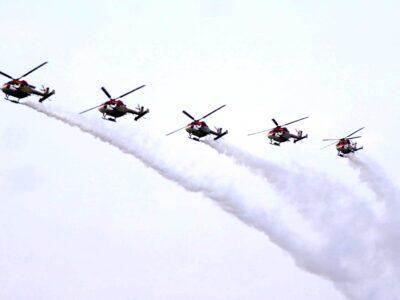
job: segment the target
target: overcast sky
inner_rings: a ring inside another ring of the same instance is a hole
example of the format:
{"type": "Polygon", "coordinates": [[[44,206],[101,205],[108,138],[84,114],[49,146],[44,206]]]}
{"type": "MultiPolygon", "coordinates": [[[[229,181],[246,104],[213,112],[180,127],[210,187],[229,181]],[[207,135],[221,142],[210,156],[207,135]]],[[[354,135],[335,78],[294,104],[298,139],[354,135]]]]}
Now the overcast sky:
{"type": "MultiPolygon", "coordinates": [[[[78,112],[106,100],[99,87],[104,86],[115,96],[144,83],[147,87],[126,98],[127,105],[149,107],[151,112],[146,119],[136,123],[129,117],[118,120],[126,129],[135,126],[162,139],[164,133],[183,126],[189,120],[180,112],[184,109],[199,117],[223,103],[228,106],[208,119],[209,124],[227,128],[230,132],[224,139],[277,164],[290,167],[296,164],[322,171],[369,200],[374,197],[346,161],[337,157],[334,147],[323,150],[321,139],[341,137],[365,125],[360,144],[365,146],[364,154],[374,159],[395,183],[399,180],[397,157],[400,147],[395,135],[400,129],[398,97],[399,59],[399,4],[394,1],[308,1],[300,3],[293,1],[141,1],[16,1],[0,4],[2,15],[0,70],[16,77],[44,61],[51,62],[27,78],[36,86],[47,85],[57,90],[51,104],[73,112],[78,112]],[[246,133],[272,127],[271,117],[284,123],[305,116],[311,118],[290,128],[304,130],[310,138],[294,145],[270,146],[263,135],[247,137],[246,133]]],[[[266,299],[344,299],[331,282],[296,267],[290,256],[272,243],[263,235],[224,212],[199,193],[190,193],[163,178],[133,159],[82,133],[28,109],[2,101],[1,105],[0,136],[1,142],[0,198],[3,203],[0,224],[0,295],[7,299],[266,299]]],[[[184,131],[170,137],[178,146],[189,143],[184,131]]],[[[207,154],[196,145],[189,145],[191,151],[199,151],[199,164],[207,154]]],[[[94,110],[87,118],[97,117],[94,110]]],[[[279,201],[278,193],[270,196],[279,201]]]]}

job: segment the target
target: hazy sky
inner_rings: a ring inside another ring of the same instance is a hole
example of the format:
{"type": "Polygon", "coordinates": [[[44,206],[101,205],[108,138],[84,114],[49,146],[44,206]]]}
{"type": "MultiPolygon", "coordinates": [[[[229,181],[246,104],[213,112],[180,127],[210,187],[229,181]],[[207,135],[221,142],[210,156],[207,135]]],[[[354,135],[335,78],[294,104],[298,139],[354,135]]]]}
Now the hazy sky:
{"type": "MultiPolygon", "coordinates": [[[[293,1],[119,1],[10,1],[0,4],[2,15],[0,70],[16,77],[47,59],[50,63],[27,78],[36,86],[44,84],[56,89],[52,104],[76,112],[100,103],[106,98],[99,89],[104,85],[115,96],[141,84],[148,85],[125,100],[132,107],[138,103],[150,108],[151,114],[141,122],[135,123],[128,117],[119,121],[128,128],[135,125],[159,136],[185,124],[189,120],[180,112],[184,108],[197,117],[224,103],[228,106],[209,119],[209,124],[228,128],[230,132],[225,139],[279,164],[291,166],[297,163],[328,173],[338,181],[370,199],[371,194],[345,160],[337,158],[334,147],[323,150],[321,139],[341,137],[365,125],[360,144],[365,146],[365,154],[377,161],[395,183],[399,180],[397,158],[400,148],[395,136],[400,127],[398,97],[399,59],[399,4],[394,1],[305,1],[301,3],[293,1]],[[263,135],[247,137],[247,133],[272,126],[271,118],[286,122],[309,115],[310,119],[291,127],[305,130],[311,138],[295,145],[270,146],[263,135]]],[[[79,132],[22,107],[1,102],[0,197],[3,202],[0,225],[1,276],[0,291],[6,299],[113,299],[343,299],[331,283],[295,267],[288,254],[275,246],[264,236],[221,211],[200,194],[190,193],[162,178],[136,161],[79,132]]],[[[184,131],[170,137],[178,146],[189,142],[184,131]]],[[[190,145],[192,151],[197,151],[198,145],[190,145]]],[[[199,150],[199,164],[204,153],[199,150]]]]}

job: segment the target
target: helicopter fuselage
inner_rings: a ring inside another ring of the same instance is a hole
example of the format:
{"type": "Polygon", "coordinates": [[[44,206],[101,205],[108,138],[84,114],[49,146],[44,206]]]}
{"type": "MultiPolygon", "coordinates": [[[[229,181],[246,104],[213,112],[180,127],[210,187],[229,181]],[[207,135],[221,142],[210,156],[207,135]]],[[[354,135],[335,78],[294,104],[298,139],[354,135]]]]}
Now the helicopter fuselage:
{"type": "Polygon", "coordinates": [[[336,148],[338,152],[338,155],[342,156],[345,154],[353,153],[359,150],[363,149],[363,147],[357,147],[357,143],[354,143],[350,141],[350,139],[345,138],[340,140],[339,141],[336,145],[336,148]]]}
{"type": "Polygon", "coordinates": [[[31,86],[25,81],[21,80],[13,80],[4,84],[1,89],[7,96],[12,96],[16,98],[21,99],[26,97],[32,94],[33,91],[31,86]]]}
{"type": "Polygon", "coordinates": [[[124,116],[125,114],[129,112],[129,110],[127,107],[122,101],[118,100],[110,100],[100,107],[99,110],[103,115],[107,115],[112,117],[117,118],[124,116]]]}
{"type": "Polygon", "coordinates": [[[268,138],[272,141],[274,141],[280,143],[288,141],[292,136],[286,127],[276,127],[268,132],[268,138]]]}
{"type": "Polygon", "coordinates": [[[99,109],[99,111],[103,114],[103,118],[112,121],[116,121],[116,117],[117,118],[121,117],[128,113],[135,115],[137,115],[134,120],[136,121],[148,113],[149,113],[149,109],[144,110],[144,107],[138,107],[138,110],[129,109],[124,103],[120,100],[111,99],[102,105],[99,109]],[[110,116],[112,118],[106,118],[106,116],[110,116]]]}
{"type": "Polygon", "coordinates": [[[280,143],[289,141],[292,137],[294,143],[295,143],[303,139],[308,137],[308,135],[304,135],[303,136],[302,131],[297,131],[297,135],[290,133],[288,129],[286,127],[282,127],[278,126],[268,132],[268,137],[270,140],[271,144],[279,146],[281,144],[280,143]]]}
{"type": "Polygon", "coordinates": [[[211,131],[207,124],[203,121],[194,121],[186,126],[185,130],[190,134],[188,135],[193,135],[199,138],[201,138],[206,136],[211,133],[211,131]]]}
{"type": "Polygon", "coordinates": [[[336,145],[336,147],[337,151],[342,153],[343,154],[347,154],[353,152],[354,147],[349,139],[341,139],[336,145]]]}

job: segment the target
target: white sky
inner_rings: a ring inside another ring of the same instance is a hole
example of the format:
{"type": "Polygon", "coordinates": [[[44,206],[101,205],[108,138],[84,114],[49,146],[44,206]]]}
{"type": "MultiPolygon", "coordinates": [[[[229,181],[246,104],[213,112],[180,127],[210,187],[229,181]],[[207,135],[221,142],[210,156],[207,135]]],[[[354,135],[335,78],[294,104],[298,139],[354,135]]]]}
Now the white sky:
{"type": "MultiPolygon", "coordinates": [[[[379,162],[395,182],[399,180],[397,157],[400,147],[394,136],[400,128],[398,116],[399,40],[398,2],[392,1],[304,1],[281,1],[277,3],[266,1],[119,1],[15,1],[0,4],[2,19],[0,58],[1,71],[17,76],[46,60],[51,63],[27,78],[35,85],[45,84],[56,89],[54,103],[74,112],[101,103],[105,98],[99,89],[103,84],[115,96],[141,84],[148,86],[126,99],[127,104],[148,106],[152,112],[144,122],[134,123],[128,117],[120,121],[128,126],[139,126],[160,135],[184,125],[187,120],[180,112],[184,108],[197,117],[222,104],[229,105],[209,119],[209,124],[227,127],[231,133],[225,138],[275,162],[289,165],[295,162],[325,171],[361,193],[368,193],[344,160],[338,160],[333,149],[320,150],[322,138],[339,137],[366,125],[361,142],[365,147],[365,153],[379,162]],[[304,129],[311,137],[301,143],[270,147],[262,135],[248,138],[245,133],[272,126],[271,117],[285,123],[310,114],[310,119],[293,127],[304,129]]],[[[170,299],[342,299],[329,282],[295,268],[288,255],[269,242],[264,236],[222,212],[200,195],[186,192],[108,146],[63,125],[20,107],[2,102],[1,147],[0,199],[5,199],[0,223],[1,267],[6,271],[0,279],[1,293],[9,299],[46,298],[109,299],[113,298],[170,299]]],[[[178,143],[187,143],[186,135],[182,132],[170,137],[178,143]]]]}

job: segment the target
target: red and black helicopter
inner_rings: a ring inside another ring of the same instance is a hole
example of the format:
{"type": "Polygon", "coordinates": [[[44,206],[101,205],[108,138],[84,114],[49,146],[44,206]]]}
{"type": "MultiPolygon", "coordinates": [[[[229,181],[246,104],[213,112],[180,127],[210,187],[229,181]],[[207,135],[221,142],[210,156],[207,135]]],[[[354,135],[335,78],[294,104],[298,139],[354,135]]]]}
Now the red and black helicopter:
{"type": "Polygon", "coordinates": [[[103,87],[100,89],[105,93],[109,100],[101,104],[86,110],[79,113],[82,114],[94,109],[99,108],[99,110],[103,115],[103,119],[115,122],[117,118],[121,117],[128,113],[135,115],[137,116],[133,119],[136,121],[148,113],[149,113],[149,109],[144,109],[144,107],[139,105],[137,106],[136,110],[130,109],[123,103],[120,99],[146,86],[142,85],[116,98],[112,98],[108,91],[103,87]]]}
{"type": "Polygon", "coordinates": [[[196,119],[187,112],[185,110],[181,111],[188,117],[194,121],[192,122],[187,125],[183,127],[173,131],[167,134],[167,136],[172,134],[183,129],[185,129],[189,134],[189,138],[196,141],[200,141],[200,138],[202,138],[206,136],[211,134],[216,136],[213,140],[218,140],[219,139],[228,133],[228,129],[223,132],[222,128],[218,128],[214,131],[210,129],[206,123],[207,122],[201,121],[222,108],[226,106],[227,105],[223,105],[218,108],[198,119],[196,119]],[[192,137],[192,135],[194,136],[196,137],[192,137]]]}
{"type": "Polygon", "coordinates": [[[269,129],[264,130],[248,134],[248,136],[254,135],[268,131],[268,135],[267,135],[270,140],[270,144],[278,146],[280,146],[280,143],[288,141],[292,138],[294,143],[298,142],[299,141],[308,137],[308,135],[303,135],[303,133],[301,130],[297,130],[297,134],[293,134],[289,132],[289,131],[285,126],[289,125],[294,123],[308,118],[309,117],[305,117],[282,125],[279,125],[277,121],[274,119],[272,119],[273,123],[277,126],[275,128],[269,129]]]}
{"type": "Polygon", "coordinates": [[[358,132],[365,128],[366,127],[363,127],[359,129],[350,134],[343,138],[337,139],[323,139],[323,141],[334,141],[334,142],[322,148],[323,149],[332,145],[336,144],[336,148],[338,152],[337,155],[341,157],[345,157],[346,154],[353,153],[362,149],[363,149],[363,146],[359,147],[358,147],[356,142],[353,142],[350,140],[359,138],[362,136],[356,136],[354,137],[353,135],[358,132]]]}
{"type": "Polygon", "coordinates": [[[33,85],[28,84],[28,82],[24,80],[20,80],[23,78],[45,65],[48,62],[44,62],[18,78],[14,78],[6,73],[0,71],[0,74],[12,80],[4,84],[1,89],[5,94],[5,99],[13,102],[18,103],[20,99],[27,97],[33,94],[40,96],[39,102],[42,102],[51,96],[55,94],[54,90],[50,91],[50,88],[44,88],[44,86],[41,90],[37,90],[33,85]],[[8,98],[11,96],[17,99],[8,98]]]}

